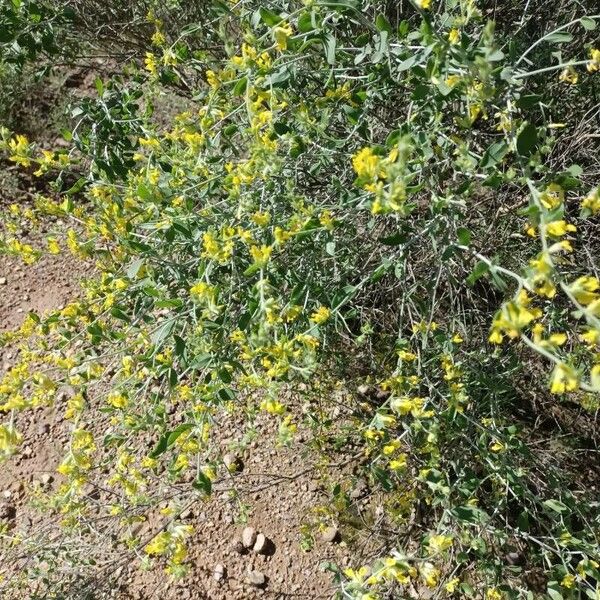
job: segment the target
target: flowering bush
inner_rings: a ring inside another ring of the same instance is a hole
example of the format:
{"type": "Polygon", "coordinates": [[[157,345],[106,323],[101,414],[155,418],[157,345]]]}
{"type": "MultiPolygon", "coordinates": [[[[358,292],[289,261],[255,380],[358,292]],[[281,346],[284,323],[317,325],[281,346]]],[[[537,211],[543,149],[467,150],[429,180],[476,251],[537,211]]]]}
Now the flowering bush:
{"type": "Polygon", "coordinates": [[[600,51],[592,44],[599,15],[579,14],[532,40],[525,26],[509,33],[509,18],[495,26],[474,0],[416,1],[401,11],[367,0],[289,0],[277,4],[243,0],[237,3],[213,2],[210,8],[216,48],[197,50],[194,26],[172,33],[154,11],[148,12],[149,48],[117,78],[97,82],[98,95],[74,109],[68,150],[41,149],[21,135],[3,129],[1,146],[9,160],[45,178],[58,171],[57,196],[38,196],[34,208],[10,207],[1,248],[32,263],[44,252],[69,252],[94,266],[81,298],[45,316],[30,313],[19,330],[3,335],[4,343],[19,343],[20,359],[0,383],[0,408],[7,418],[0,428],[0,453],[6,458],[20,449],[18,413],[56,402],[72,425],[72,440],[58,470],[64,481],[47,505],[60,513],[66,535],[88,535],[90,488],[101,484],[115,500],[103,506],[106,522],[118,529],[118,544],[179,576],[185,574],[188,527],[178,516],[189,498],[209,494],[224,470],[212,433],[221,412],[249,411],[247,397],[280,422],[281,441],[291,443],[300,417],[282,399],[281,390],[298,384],[325,385],[336,379],[357,393],[344,434],[368,457],[364,472],[386,495],[386,518],[399,533],[385,541],[389,552],[374,563],[336,572],[341,598],[422,597],[426,587],[438,595],[479,598],[598,598],[598,503],[568,483],[568,474],[548,464],[527,441],[532,429],[515,415],[524,370],[533,393],[596,410],[600,391],[600,293],[593,232],[600,206],[593,136],[585,134],[584,115],[594,111],[594,73],[600,69],[600,51]],[[127,527],[168,495],[179,508],[152,540],[137,539],[127,527]],[[69,226],[49,236],[47,248],[35,248],[18,239],[18,222],[51,214],[69,226]],[[166,123],[154,116],[154,104],[175,91],[187,96],[185,109],[166,123]],[[577,113],[559,103],[569,94],[577,113]]]}

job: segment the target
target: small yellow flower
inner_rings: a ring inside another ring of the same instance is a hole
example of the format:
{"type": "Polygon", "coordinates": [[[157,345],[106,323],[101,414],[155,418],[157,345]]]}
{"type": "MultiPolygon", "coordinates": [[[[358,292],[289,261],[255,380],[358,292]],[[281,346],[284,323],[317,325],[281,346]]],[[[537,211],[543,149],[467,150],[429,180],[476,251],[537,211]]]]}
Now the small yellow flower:
{"type": "Polygon", "coordinates": [[[420,8],[426,10],[430,9],[431,5],[431,0],[414,0],[416,5],[420,8]]]}
{"type": "Polygon", "coordinates": [[[590,61],[587,66],[588,73],[595,72],[600,70],[600,49],[590,49],[590,61]]]}
{"type": "Polygon", "coordinates": [[[428,545],[430,550],[433,554],[441,553],[451,547],[453,542],[453,538],[449,536],[441,535],[432,535],[429,539],[428,545]]]}
{"type": "Polygon", "coordinates": [[[272,31],[276,46],[279,51],[283,51],[287,49],[289,37],[292,35],[293,31],[291,26],[288,22],[274,27],[272,31]]]}
{"type": "Polygon", "coordinates": [[[326,322],[330,318],[331,314],[331,310],[325,306],[321,306],[311,315],[310,320],[317,324],[322,324],[326,322]]]}
{"type": "Polygon", "coordinates": [[[262,268],[267,264],[270,258],[272,251],[272,246],[263,245],[261,246],[250,246],[250,253],[253,259],[254,264],[262,268]]]}
{"type": "Polygon", "coordinates": [[[577,84],[579,76],[575,69],[571,65],[563,69],[559,77],[559,81],[573,85],[577,84]]]}
{"type": "Polygon", "coordinates": [[[561,581],[561,586],[566,588],[569,589],[573,588],[576,578],[573,574],[566,574],[561,581]]]}
{"type": "Polygon", "coordinates": [[[550,391],[554,394],[561,394],[577,390],[579,386],[579,376],[575,369],[564,363],[560,363],[555,368],[552,375],[550,391]]]}
{"type": "Polygon", "coordinates": [[[150,52],[146,52],[144,62],[145,68],[151,75],[156,76],[157,74],[157,65],[156,56],[150,52]]]}
{"type": "Polygon", "coordinates": [[[444,585],[445,589],[447,593],[452,594],[456,591],[456,589],[460,583],[460,580],[457,576],[444,585]]]}
{"type": "Polygon", "coordinates": [[[548,234],[553,237],[560,237],[565,235],[569,232],[575,232],[577,228],[573,225],[568,223],[564,220],[558,220],[547,224],[545,229],[548,234]]]}
{"type": "Polygon", "coordinates": [[[451,29],[448,35],[448,40],[450,44],[455,45],[459,43],[461,38],[460,37],[460,32],[458,29],[454,28],[452,29],[451,29]]]}
{"type": "Polygon", "coordinates": [[[47,239],[48,251],[52,254],[59,254],[60,252],[60,246],[56,238],[52,237],[51,237],[47,239]]]}

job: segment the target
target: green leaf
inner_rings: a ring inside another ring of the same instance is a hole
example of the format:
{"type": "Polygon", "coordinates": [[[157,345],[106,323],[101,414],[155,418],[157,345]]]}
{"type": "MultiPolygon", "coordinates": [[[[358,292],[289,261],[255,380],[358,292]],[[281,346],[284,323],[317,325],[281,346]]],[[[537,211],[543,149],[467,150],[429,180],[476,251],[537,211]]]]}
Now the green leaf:
{"type": "Polygon", "coordinates": [[[400,245],[406,242],[409,236],[404,232],[398,232],[392,235],[378,239],[383,244],[389,246],[395,246],[400,245]]]}
{"type": "Polygon", "coordinates": [[[471,241],[471,234],[468,229],[467,229],[463,227],[459,227],[457,230],[457,238],[461,245],[465,246],[469,246],[471,241]]]}
{"type": "Polygon", "coordinates": [[[168,337],[171,333],[175,325],[175,320],[169,320],[164,323],[155,331],[151,337],[152,344],[157,347],[160,347],[162,344],[168,337]]]}
{"type": "Polygon", "coordinates": [[[567,32],[555,32],[544,39],[551,43],[567,43],[573,41],[573,35],[567,32]]]}
{"type": "Polygon", "coordinates": [[[542,99],[541,95],[535,94],[531,94],[522,96],[516,101],[516,105],[518,108],[525,109],[531,108],[537,105],[542,99]]]}
{"type": "Polygon", "coordinates": [[[375,24],[377,29],[381,32],[384,31],[391,35],[392,30],[391,25],[389,21],[385,15],[381,13],[379,13],[376,18],[375,24]]]}
{"type": "Polygon", "coordinates": [[[537,129],[533,124],[527,123],[517,137],[517,150],[520,155],[526,157],[531,154],[538,142],[537,129]]]}
{"type": "Polygon", "coordinates": [[[199,471],[196,479],[192,484],[193,488],[203,492],[207,495],[210,495],[212,490],[212,482],[209,477],[205,475],[202,471],[199,471]]]}
{"type": "Polygon", "coordinates": [[[550,499],[543,502],[544,506],[560,514],[564,513],[564,512],[568,511],[568,507],[560,501],[554,499],[550,499]]]}
{"type": "Polygon", "coordinates": [[[336,42],[336,38],[332,35],[328,33],[324,36],[322,40],[327,62],[330,66],[335,64],[336,42]]]}
{"type": "Polygon", "coordinates": [[[454,517],[461,521],[477,524],[485,523],[490,517],[481,509],[474,506],[465,505],[454,508],[451,511],[454,517]]]}
{"type": "Polygon", "coordinates": [[[301,33],[307,33],[314,30],[315,27],[313,25],[314,13],[304,12],[299,16],[297,24],[298,28],[301,33]]]}
{"type": "Polygon", "coordinates": [[[233,91],[233,95],[235,96],[239,96],[244,94],[246,90],[248,81],[247,77],[243,77],[238,81],[234,87],[233,91]]]}
{"type": "Polygon", "coordinates": [[[508,145],[502,140],[491,145],[486,151],[481,161],[481,168],[489,168],[497,164],[502,161],[504,157],[507,153],[509,149],[508,145]]]}
{"type": "Polygon", "coordinates": [[[489,270],[489,266],[484,262],[480,260],[475,266],[471,274],[467,277],[467,281],[468,285],[472,286],[475,282],[486,274],[487,274],[489,270]]]}
{"type": "Polygon", "coordinates": [[[272,11],[262,6],[259,10],[261,19],[268,27],[273,27],[279,24],[283,20],[280,16],[272,11]]]}
{"type": "Polygon", "coordinates": [[[167,440],[165,449],[171,447],[182,434],[187,431],[193,428],[194,424],[192,423],[183,423],[167,435],[167,440]]]}
{"type": "Polygon", "coordinates": [[[149,455],[150,458],[156,458],[165,452],[168,446],[168,440],[170,433],[164,433],[160,438],[158,443],[154,449],[149,455]]]}
{"type": "Polygon", "coordinates": [[[582,17],[580,21],[582,26],[587,30],[590,31],[595,30],[597,25],[596,21],[594,19],[587,17],[582,17]]]}

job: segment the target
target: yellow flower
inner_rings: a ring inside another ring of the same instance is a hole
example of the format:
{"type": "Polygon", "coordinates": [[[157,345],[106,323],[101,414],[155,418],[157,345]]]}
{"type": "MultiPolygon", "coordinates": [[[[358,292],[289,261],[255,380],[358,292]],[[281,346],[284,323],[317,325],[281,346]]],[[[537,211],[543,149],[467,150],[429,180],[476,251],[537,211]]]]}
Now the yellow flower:
{"type": "Polygon", "coordinates": [[[449,536],[441,535],[432,535],[429,539],[428,545],[430,550],[433,554],[441,553],[451,547],[453,542],[453,538],[449,536]]]}
{"type": "Polygon", "coordinates": [[[561,581],[561,586],[566,588],[569,589],[573,588],[576,578],[573,574],[566,574],[561,581]]]}
{"type": "Polygon", "coordinates": [[[460,41],[460,32],[458,29],[454,28],[452,29],[451,29],[448,35],[448,40],[450,44],[455,45],[459,43],[460,41]]]}
{"type": "Polygon", "coordinates": [[[47,239],[48,251],[52,254],[59,254],[60,252],[60,247],[58,242],[56,238],[52,237],[51,237],[47,239]]]}
{"type": "Polygon", "coordinates": [[[585,210],[589,211],[594,215],[600,213],[600,187],[594,189],[585,197],[581,203],[581,208],[585,210]]]}
{"type": "Polygon", "coordinates": [[[260,212],[255,212],[251,218],[254,223],[260,227],[264,227],[270,223],[271,217],[270,213],[260,212]]]}
{"type": "Polygon", "coordinates": [[[598,291],[600,288],[600,283],[597,278],[590,276],[584,276],[579,278],[568,287],[570,292],[580,304],[586,306],[600,299],[600,295],[598,291]]]}
{"type": "Polygon", "coordinates": [[[419,568],[419,572],[423,580],[428,587],[432,588],[437,586],[438,580],[440,573],[438,569],[434,567],[434,565],[428,562],[424,562],[419,568]]]}
{"type": "Polygon", "coordinates": [[[587,70],[590,72],[599,71],[600,69],[600,49],[590,49],[590,61],[587,66],[587,70]]]}
{"type": "Polygon", "coordinates": [[[354,170],[359,177],[371,180],[375,178],[379,172],[380,168],[380,158],[375,154],[371,148],[366,147],[356,153],[352,158],[352,162],[354,170]]]}
{"type": "Polygon", "coordinates": [[[164,45],[166,41],[165,37],[161,31],[157,30],[158,31],[155,31],[151,38],[151,41],[153,45],[158,46],[162,46],[164,45]]]}
{"type": "Polygon", "coordinates": [[[564,192],[561,186],[554,183],[550,183],[540,195],[539,199],[542,205],[548,210],[552,210],[558,207],[564,200],[564,192]]]}
{"type": "Polygon", "coordinates": [[[416,5],[420,8],[426,10],[430,9],[431,4],[431,0],[414,0],[416,5]]]}
{"type": "Polygon", "coordinates": [[[553,222],[546,224],[545,228],[547,233],[551,236],[555,237],[559,237],[565,235],[569,232],[573,232],[576,231],[576,227],[573,225],[568,223],[564,220],[558,220],[553,222]]]}
{"type": "Polygon", "coordinates": [[[486,600],[502,600],[504,596],[502,592],[501,592],[495,588],[489,588],[486,592],[485,596],[486,600]]]}
{"type": "Polygon", "coordinates": [[[288,22],[274,27],[272,31],[276,46],[279,51],[283,51],[287,49],[288,42],[288,38],[292,35],[293,31],[291,26],[288,22]]]}
{"type": "Polygon", "coordinates": [[[457,576],[444,585],[445,589],[447,593],[452,594],[455,592],[457,587],[460,583],[460,580],[457,576]]]}
{"type": "Polygon", "coordinates": [[[577,84],[578,80],[578,74],[572,66],[569,66],[563,69],[559,77],[559,81],[573,85],[577,84]]]}
{"type": "Polygon", "coordinates": [[[325,306],[321,306],[311,315],[310,320],[317,324],[322,324],[326,322],[330,318],[331,314],[331,310],[325,306]]]}
{"type": "Polygon", "coordinates": [[[18,447],[22,442],[23,436],[16,430],[12,424],[6,425],[2,424],[0,427],[0,457],[5,458],[15,453],[18,447]]]}
{"type": "Polygon", "coordinates": [[[572,367],[564,363],[560,363],[555,368],[552,375],[550,392],[554,394],[561,394],[579,389],[579,375],[572,367]]]}
{"type": "Polygon", "coordinates": [[[250,253],[253,259],[254,264],[262,268],[267,264],[270,258],[272,252],[273,246],[261,245],[263,246],[250,246],[250,253]]]}
{"type": "Polygon", "coordinates": [[[151,75],[156,76],[157,72],[157,65],[156,56],[150,52],[146,52],[144,63],[146,69],[151,75]]]}
{"type": "Polygon", "coordinates": [[[395,459],[390,461],[389,466],[390,470],[397,471],[404,470],[407,466],[407,456],[404,452],[395,459]]]}

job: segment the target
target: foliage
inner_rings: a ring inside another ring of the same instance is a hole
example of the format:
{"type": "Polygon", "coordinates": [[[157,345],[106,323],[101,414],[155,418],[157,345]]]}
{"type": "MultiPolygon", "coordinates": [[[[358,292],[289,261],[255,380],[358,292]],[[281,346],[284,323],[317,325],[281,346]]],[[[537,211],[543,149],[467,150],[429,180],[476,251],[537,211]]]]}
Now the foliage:
{"type": "MultiPolygon", "coordinates": [[[[594,79],[600,67],[600,51],[592,45],[599,15],[580,14],[533,40],[519,30],[499,33],[473,0],[416,1],[402,13],[366,0],[211,3],[209,45],[197,47],[198,28],[185,27],[174,37],[153,9],[147,15],[150,42],[118,78],[97,82],[98,95],[75,108],[70,150],[42,150],[19,134],[3,131],[2,146],[10,160],[44,178],[58,171],[59,198],[39,196],[34,209],[10,207],[1,248],[32,263],[42,252],[17,238],[18,222],[50,214],[70,223],[67,233],[51,235],[48,252],[68,251],[95,266],[82,297],[46,316],[30,314],[20,329],[3,337],[21,346],[20,361],[0,383],[1,408],[8,416],[0,431],[0,451],[8,457],[19,449],[18,413],[58,401],[67,384],[68,401],[58,404],[72,425],[71,444],[58,470],[65,480],[47,504],[61,514],[66,536],[93,536],[90,487],[108,489],[113,500],[102,506],[106,527],[117,531],[116,546],[163,565],[175,577],[185,574],[188,527],[179,516],[190,497],[210,495],[225,473],[213,435],[220,413],[263,410],[279,419],[282,441],[290,444],[301,417],[282,401],[282,390],[305,384],[315,393],[334,378],[358,393],[345,420],[326,424],[366,454],[365,473],[386,494],[386,518],[398,534],[385,541],[389,552],[367,565],[336,572],[342,598],[421,597],[427,587],[439,595],[473,598],[598,598],[598,505],[559,467],[550,467],[528,442],[529,427],[513,415],[523,391],[515,383],[525,370],[547,365],[550,394],[595,411],[600,391],[600,292],[592,233],[600,208],[593,153],[574,163],[563,147],[581,126],[561,105],[561,93],[575,94],[578,116],[595,109],[594,79]],[[128,527],[167,497],[174,499],[162,529],[150,540],[137,538],[128,527]],[[190,107],[165,125],[153,112],[162,95],[179,92],[190,97],[190,107]]],[[[48,594],[55,593],[65,573],[48,574],[48,594]]],[[[541,380],[530,377],[533,392],[541,380]]]]}

